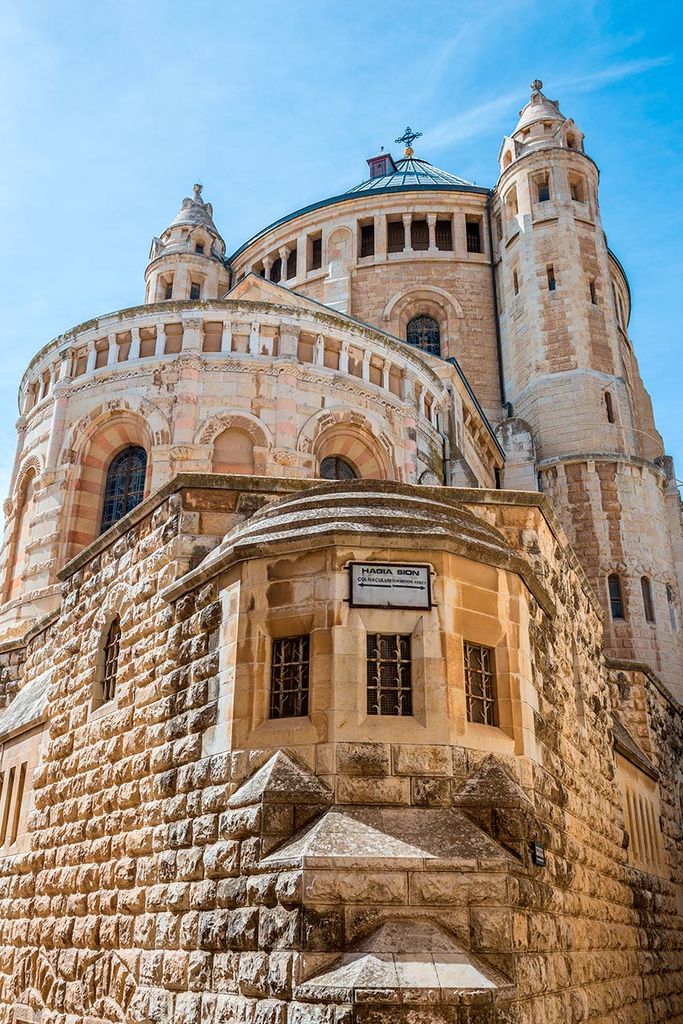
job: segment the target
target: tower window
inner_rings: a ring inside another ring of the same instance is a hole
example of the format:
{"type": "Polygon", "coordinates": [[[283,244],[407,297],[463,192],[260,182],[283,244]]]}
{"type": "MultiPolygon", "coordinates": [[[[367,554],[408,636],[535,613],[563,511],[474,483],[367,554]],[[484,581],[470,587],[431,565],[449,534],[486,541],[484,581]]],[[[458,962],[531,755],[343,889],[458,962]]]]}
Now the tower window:
{"type": "Polygon", "coordinates": [[[604,394],[607,417],[607,421],[612,424],[615,423],[615,416],[612,395],[610,391],[605,391],[604,394]]]}
{"type": "Polygon", "coordinates": [[[199,242],[195,244],[195,253],[199,254],[203,254],[204,252],[204,243],[199,243],[199,242]]]}
{"type": "Polygon", "coordinates": [[[341,481],[357,479],[358,474],[348,461],[339,456],[327,456],[321,461],[320,468],[320,476],[324,479],[341,481]]]}
{"type": "Polygon", "coordinates": [[[168,300],[172,299],[173,291],[173,281],[172,279],[166,283],[164,287],[164,299],[168,300]]]}
{"type": "Polygon", "coordinates": [[[608,590],[609,594],[611,615],[613,620],[625,620],[621,583],[620,577],[617,573],[613,573],[608,576],[608,590]]]}
{"type": "Polygon", "coordinates": [[[277,257],[273,262],[271,266],[270,276],[270,280],[276,283],[280,281],[282,276],[282,261],[280,257],[277,257]]]}
{"type": "Polygon", "coordinates": [[[517,270],[513,270],[513,287],[515,295],[519,294],[519,281],[518,274],[517,270]]]}
{"type": "Polygon", "coordinates": [[[427,221],[424,219],[413,219],[410,227],[411,239],[411,246],[414,250],[421,251],[426,251],[429,246],[429,230],[427,221]]]}
{"type": "Polygon", "coordinates": [[[491,648],[466,642],[464,642],[465,691],[468,721],[486,725],[496,725],[496,709],[495,682],[493,666],[493,652],[491,648]]]}
{"type": "Polygon", "coordinates": [[[375,252],[375,243],[374,224],[362,224],[360,230],[360,258],[373,256],[375,252]]]}
{"type": "Polygon", "coordinates": [[[548,265],[546,269],[547,276],[548,290],[551,291],[556,291],[556,281],[554,267],[553,265],[548,265]]]}
{"type": "Polygon", "coordinates": [[[435,237],[437,249],[443,251],[453,251],[452,228],[452,221],[449,219],[437,219],[435,227],[435,237]]]}
{"type": "Polygon", "coordinates": [[[579,174],[570,173],[569,178],[570,193],[572,200],[579,202],[585,202],[586,197],[585,184],[584,179],[579,174]]]}
{"type": "Polygon", "coordinates": [[[141,502],[144,496],[147,455],[143,447],[133,446],[125,449],[115,456],[108,469],[105,486],[104,502],[100,533],[104,532],[141,502]]]}
{"type": "Polygon", "coordinates": [[[303,717],[308,715],[309,684],[309,635],[273,640],[272,649],[270,711],[270,719],[303,717]]]}
{"type": "Polygon", "coordinates": [[[294,247],[287,257],[286,266],[286,278],[289,279],[295,277],[297,272],[297,251],[294,247]]]}
{"type": "Polygon", "coordinates": [[[440,343],[440,328],[437,320],[427,315],[420,315],[413,318],[407,323],[406,338],[407,343],[436,356],[441,356],[440,343]]]}
{"type": "Polygon", "coordinates": [[[367,634],[367,715],[412,716],[412,685],[411,640],[410,634],[367,634]]]}
{"type": "Polygon", "coordinates": [[[467,251],[470,253],[482,253],[481,238],[481,223],[479,218],[466,218],[466,233],[467,251]]]}
{"type": "Polygon", "coordinates": [[[655,623],[655,613],[651,587],[651,583],[648,577],[644,576],[641,579],[641,587],[645,617],[647,622],[651,623],[655,623]]]}
{"type": "Polygon", "coordinates": [[[388,222],[387,247],[388,253],[394,253],[403,252],[405,245],[405,233],[403,221],[388,222]]]}
{"type": "Polygon", "coordinates": [[[106,703],[114,699],[116,690],[118,666],[120,649],[120,639],[121,633],[119,616],[112,621],[108,631],[103,652],[104,656],[104,662],[101,686],[102,687],[100,704],[106,703]]]}
{"type": "Polygon", "coordinates": [[[594,305],[597,305],[597,295],[596,284],[594,279],[589,279],[589,290],[591,303],[594,305]]]}
{"type": "Polygon", "coordinates": [[[190,289],[190,300],[199,300],[201,292],[201,285],[196,282],[191,282],[190,289]]]}
{"type": "Polygon", "coordinates": [[[310,270],[320,269],[322,265],[322,237],[311,239],[310,256],[310,270]]]}
{"type": "Polygon", "coordinates": [[[536,179],[536,183],[537,201],[540,203],[550,201],[550,190],[549,177],[546,175],[536,179]]]}

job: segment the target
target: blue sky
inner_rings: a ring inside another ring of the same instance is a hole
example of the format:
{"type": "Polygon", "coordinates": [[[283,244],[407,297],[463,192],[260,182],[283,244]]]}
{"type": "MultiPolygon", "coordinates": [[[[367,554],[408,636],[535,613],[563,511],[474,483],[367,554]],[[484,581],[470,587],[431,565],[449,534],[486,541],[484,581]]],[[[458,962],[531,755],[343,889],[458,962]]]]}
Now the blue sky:
{"type": "Polygon", "coordinates": [[[495,183],[500,137],[513,127],[535,76],[586,133],[586,148],[601,169],[601,210],[610,244],[628,273],[634,299],[631,329],[645,383],[652,394],[659,427],[683,477],[683,432],[679,314],[682,287],[683,205],[680,201],[683,118],[679,3],[557,2],[429,0],[347,0],[343,3],[302,0],[262,0],[257,4],[196,0],[191,4],[167,0],[41,0],[0,0],[0,85],[2,89],[0,184],[3,242],[0,248],[0,351],[5,369],[0,378],[0,498],[5,494],[14,445],[17,383],[30,356],[49,339],[87,318],[140,302],[150,239],[168,224],[195,180],[202,180],[230,252],[263,225],[304,204],[339,192],[365,177],[365,159],[383,145],[388,149],[407,123],[423,132],[418,154],[482,186],[495,183]]]}

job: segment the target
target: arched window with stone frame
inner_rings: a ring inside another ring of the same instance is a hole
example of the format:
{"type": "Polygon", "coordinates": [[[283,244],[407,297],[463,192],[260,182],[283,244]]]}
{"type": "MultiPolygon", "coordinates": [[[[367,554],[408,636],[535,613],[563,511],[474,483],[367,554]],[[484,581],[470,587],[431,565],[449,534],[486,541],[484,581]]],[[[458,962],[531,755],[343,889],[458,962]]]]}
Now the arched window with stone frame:
{"type": "Polygon", "coordinates": [[[353,480],[358,478],[358,474],[354,467],[348,460],[340,456],[334,455],[329,455],[322,459],[320,465],[320,477],[327,480],[346,481],[353,480]]]}
{"type": "Polygon", "coordinates": [[[102,634],[97,663],[97,675],[93,691],[92,709],[95,711],[114,702],[116,698],[120,654],[121,624],[120,616],[117,614],[110,620],[106,629],[102,634]]]}
{"type": "Polygon", "coordinates": [[[99,532],[103,533],[134,508],[143,500],[147,463],[147,452],[142,446],[129,446],[118,453],[109,464],[105,483],[103,508],[99,532]]]}
{"type": "Polygon", "coordinates": [[[441,335],[439,321],[427,314],[419,314],[408,321],[406,329],[406,339],[407,343],[434,356],[441,356],[441,335]]]}

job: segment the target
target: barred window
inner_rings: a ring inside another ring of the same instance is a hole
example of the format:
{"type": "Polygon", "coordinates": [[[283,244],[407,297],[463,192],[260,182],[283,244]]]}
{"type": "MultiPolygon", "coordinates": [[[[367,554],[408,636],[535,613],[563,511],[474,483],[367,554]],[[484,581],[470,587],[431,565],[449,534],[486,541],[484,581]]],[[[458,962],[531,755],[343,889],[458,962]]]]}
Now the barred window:
{"type": "Polygon", "coordinates": [[[411,247],[417,251],[426,251],[429,247],[429,229],[427,219],[413,219],[411,223],[411,247]]]}
{"type": "Polygon", "coordinates": [[[441,352],[440,345],[440,329],[438,321],[429,315],[420,315],[413,318],[408,322],[406,330],[406,339],[407,343],[436,356],[440,356],[441,352]]]}
{"type": "Polygon", "coordinates": [[[286,279],[290,279],[296,276],[297,272],[297,251],[295,247],[289,254],[286,263],[286,269],[285,273],[286,279]]]}
{"type": "Polygon", "coordinates": [[[274,719],[306,716],[308,712],[309,682],[309,635],[274,640],[272,647],[270,717],[274,719]]]}
{"type": "Polygon", "coordinates": [[[374,224],[361,225],[360,250],[360,258],[374,255],[375,249],[374,228],[374,224]]]}
{"type": "Polygon", "coordinates": [[[117,616],[111,623],[104,646],[104,665],[102,679],[102,686],[101,703],[107,703],[115,698],[121,634],[119,617],[117,616]]]}
{"type": "Polygon", "coordinates": [[[101,534],[140,503],[143,499],[147,460],[145,448],[133,446],[125,449],[115,456],[108,468],[105,487],[104,504],[101,523],[101,534]]]}
{"type": "Polygon", "coordinates": [[[387,251],[390,253],[403,252],[405,245],[405,235],[403,221],[397,222],[389,222],[387,228],[387,251]]]}
{"type": "Polygon", "coordinates": [[[453,251],[452,230],[452,223],[450,219],[437,219],[435,229],[436,248],[443,251],[453,251]]]}
{"type": "Polygon", "coordinates": [[[310,254],[310,261],[309,270],[321,269],[322,263],[322,237],[311,239],[310,254]]]}
{"type": "Polygon", "coordinates": [[[480,724],[497,725],[495,683],[492,648],[465,642],[464,647],[465,683],[467,714],[468,721],[480,724]]]}
{"type": "Polygon", "coordinates": [[[367,634],[367,714],[374,715],[412,716],[412,689],[411,634],[367,634]]]}
{"type": "Polygon", "coordinates": [[[470,253],[482,253],[481,236],[481,227],[479,218],[466,218],[466,235],[467,251],[470,253]]]}

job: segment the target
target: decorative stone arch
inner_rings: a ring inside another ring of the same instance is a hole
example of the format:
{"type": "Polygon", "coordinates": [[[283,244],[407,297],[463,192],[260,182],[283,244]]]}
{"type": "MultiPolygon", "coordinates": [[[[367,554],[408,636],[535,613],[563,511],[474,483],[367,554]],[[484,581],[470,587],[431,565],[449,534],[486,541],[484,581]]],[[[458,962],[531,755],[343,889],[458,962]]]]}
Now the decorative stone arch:
{"type": "Polygon", "coordinates": [[[366,416],[358,412],[322,410],[309,418],[300,431],[297,443],[298,451],[314,455],[315,461],[315,474],[318,475],[320,463],[327,456],[340,456],[351,465],[360,478],[388,480],[400,480],[400,474],[393,444],[381,428],[366,416]]]}
{"type": "Polygon", "coordinates": [[[441,356],[445,357],[456,354],[454,350],[457,333],[457,321],[464,318],[464,312],[462,306],[452,294],[444,289],[436,286],[411,286],[394,294],[384,308],[383,319],[391,333],[405,340],[407,326],[410,320],[419,315],[431,316],[438,322],[440,331],[441,356]]]}
{"type": "Polygon", "coordinates": [[[242,412],[231,414],[225,414],[213,417],[202,426],[195,437],[195,443],[206,446],[211,446],[211,471],[218,473],[233,473],[249,475],[266,472],[268,452],[273,448],[272,436],[266,427],[254,416],[242,412]]]}
{"type": "Polygon", "coordinates": [[[66,561],[99,536],[104,496],[104,487],[108,468],[113,458],[122,450],[131,446],[141,446],[147,451],[147,461],[144,497],[149,495],[151,488],[153,448],[155,444],[169,444],[170,436],[167,421],[156,407],[143,400],[137,403],[125,401],[106,403],[92,410],[76,424],[71,433],[72,440],[66,461],[74,465],[68,499],[65,504],[64,554],[66,561]]]}
{"type": "Polygon", "coordinates": [[[34,454],[24,460],[18,471],[8,513],[13,515],[13,521],[11,525],[11,536],[2,596],[3,602],[11,600],[19,595],[24,571],[26,567],[26,548],[30,538],[31,511],[34,505],[35,492],[39,489],[42,464],[38,455],[34,454]]]}
{"type": "MultiPolygon", "coordinates": [[[[340,270],[344,267],[349,265],[353,258],[353,233],[347,225],[337,225],[332,228],[325,240],[325,264],[340,270]]],[[[335,276],[333,270],[331,276],[335,276]]]]}

